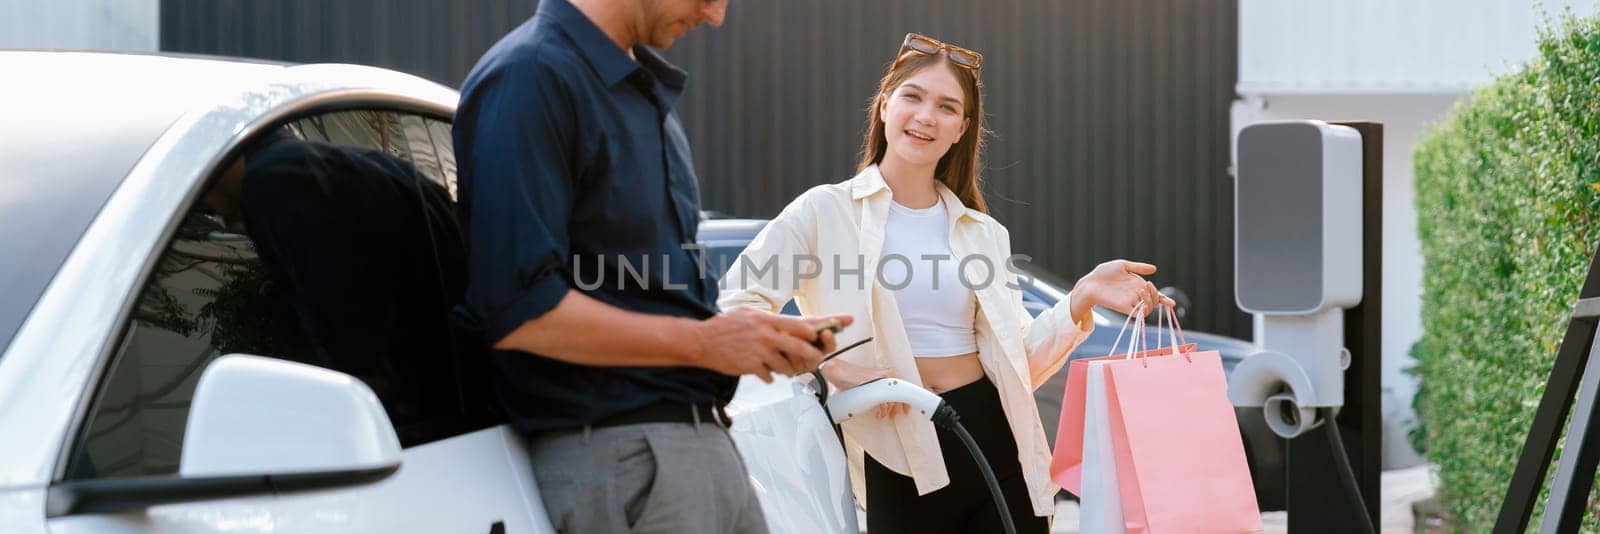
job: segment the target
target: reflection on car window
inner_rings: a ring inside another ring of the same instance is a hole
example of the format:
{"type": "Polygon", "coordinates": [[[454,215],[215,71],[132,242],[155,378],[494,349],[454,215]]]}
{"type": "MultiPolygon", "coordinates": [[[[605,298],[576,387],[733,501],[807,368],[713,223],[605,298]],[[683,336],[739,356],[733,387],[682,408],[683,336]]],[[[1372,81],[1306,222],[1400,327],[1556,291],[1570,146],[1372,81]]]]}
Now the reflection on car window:
{"type": "Polygon", "coordinates": [[[473,350],[476,340],[449,320],[465,288],[465,253],[450,194],[455,174],[448,123],[386,111],[334,112],[296,121],[247,142],[240,156],[220,170],[200,200],[187,214],[144,287],[69,462],[68,479],[176,473],[191,397],[204,366],[220,355],[234,353],[262,355],[331,368],[360,378],[377,393],[406,447],[484,427],[494,419],[483,383],[485,360],[473,350]]]}

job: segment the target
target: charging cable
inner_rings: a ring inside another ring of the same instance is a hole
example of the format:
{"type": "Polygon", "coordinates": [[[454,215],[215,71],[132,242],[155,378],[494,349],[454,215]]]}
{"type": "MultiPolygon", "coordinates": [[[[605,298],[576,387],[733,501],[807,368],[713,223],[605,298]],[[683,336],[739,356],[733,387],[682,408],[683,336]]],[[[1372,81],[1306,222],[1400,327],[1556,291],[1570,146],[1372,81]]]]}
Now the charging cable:
{"type": "Polygon", "coordinates": [[[1376,534],[1368,510],[1363,499],[1352,467],[1347,456],[1333,411],[1331,407],[1318,408],[1319,415],[1323,421],[1322,427],[1326,428],[1325,435],[1328,439],[1333,458],[1339,473],[1340,482],[1359,515],[1363,531],[1368,534],[1376,534]]]}
{"type": "Polygon", "coordinates": [[[931,421],[938,427],[955,433],[961,440],[977,464],[984,478],[995,504],[1005,530],[1006,534],[1016,534],[1016,529],[999,483],[984,455],[974,439],[960,422],[958,414],[948,403],[941,402],[931,421]]]}

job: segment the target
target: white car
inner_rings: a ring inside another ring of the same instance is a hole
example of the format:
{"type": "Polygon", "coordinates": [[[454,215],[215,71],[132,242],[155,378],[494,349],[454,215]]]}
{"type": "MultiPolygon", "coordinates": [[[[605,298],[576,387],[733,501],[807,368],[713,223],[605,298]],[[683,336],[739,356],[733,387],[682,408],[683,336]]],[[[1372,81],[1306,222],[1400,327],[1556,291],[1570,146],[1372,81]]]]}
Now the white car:
{"type": "MultiPolygon", "coordinates": [[[[198,204],[208,182],[241,146],[266,130],[289,125],[309,139],[386,151],[454,193],[454,166],[449,127],[458,95],[450,89],[403,73],[354,65],[289,65],[214,58],[74,52],[0,51],[0,193],[0,396],[0,532],[368,532],[551,533],[527,457],[525,438],[503,425],[465,425],[422,439],[399,439],[383,394],[349,375],[302,363],[304,342],[262,310],[260,265],[247,237],[197,225],[198,204]]],[[[842,451],[824,410],[802,385],[786,379],[768,385],[746,377],[730,410],[735,437],[773,532],[860,532],[842,451]]]]}

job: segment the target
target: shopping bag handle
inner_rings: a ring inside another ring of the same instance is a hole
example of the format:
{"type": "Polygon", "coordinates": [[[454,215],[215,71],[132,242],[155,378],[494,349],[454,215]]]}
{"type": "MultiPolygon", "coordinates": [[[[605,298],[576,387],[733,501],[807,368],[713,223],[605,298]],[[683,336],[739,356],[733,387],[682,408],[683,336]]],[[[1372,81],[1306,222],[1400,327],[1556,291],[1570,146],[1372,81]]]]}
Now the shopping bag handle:
{"type": "Polygon", "coordinates": [[[1175,338],[1173,342],[1178,345],[1187,344],[1187,341],[1177,319],[1174,308],[1169,306],[1161,306],[1165,308],[1165,314],[1171,324],[1171,328],[1175,331],[1175,338]]]}
{"type": "MultiPolygon", "coordinates": [[[[1107,355],[1113,355],[1117,354],[1117,347],[1120,345],[1123,335],[1127,333],[1130,324],[1136,315],[1140,317],[1140,325],[1143,321],[1142,315],[1138,312],[1142,311],[1143,303],[1141,302],[1132,309],[1127,316],[1107,355]]],[[[1130,338],[1130,349],[1133,347],[1134,340],[1130,338]]]]}
{"type": "Polygon", "coordinates": [[[1192,362],[1190,355],[1181,353],[1180,348],[1182,344],[1186,344],[1186,339],[1181,338],[1182,334],[1181,328],[1178,324],[1174,311],[1169,307],[1161,306],[1167,309],[1164,314],[1158,314],[1158,331],[1157,338],[1159,344],[1160,336],[1160,326],[1164,317],[1172,324],[1167,330],[1173,356],[1181,355],[1185,358],[1186,362],[1192,362]]]}
{"type": "Polygon", "coordinates": [[[1157,349],[1160,349],[1161,335],[1163,324],[1171,323],[1166,329],[1169,345],[1172,350],[1173,355],[1179,355],[1179,348],[1187,343],[1176,317],[1175,313],[1172,308],[1162,305],[1157,305],[1164,309],[1162,313],[1158,313],[1157,328],[1157,349]]]}
{"type": "MultiPolygon", "coordinates": [[[[1134,323],[1131,336],[1124,359],[1128,360],[1135,359],[1135,355],[1144,352],[1147,347],[1145,340],[1145,325],[1144,305],[1141,301],[1131,310],[1124,327],[1136,317],[1138,321],[1134,323]]],[[[1117,343],[1114,342],[1110,355],[1115,355],[1117,343]]],[[[1119,331],[1118,342],[1122,335],[1119,331]]]]}
{"type": "Polygon", "coordinates": [[[1146,342],[1146,315],[1142,305],[1135,307],[1135,313],[1139,314],[1139,318],[1134,327],[1133,339],[1130,342],[1129,352],[1126,359],[1133,359],[1136,355],[1144,352],[1148,348],[1146,342]]]}
{"type": "MultiPolygon", "coordinates": [[[[1162,337],[1163,330],[1167,332],[1168,336],[1172,337],[1172,330],[1170,327],[1163,329],[1165,321],[1166,317],[1165,313],[1157,312],[1156,331],[1156,350],[1161,349],[1162,337]]],[[[1174,336],[1169,346],[1172,350],[1173,355],[1177,355],[1178,350],[1174,336]]],[[[1158,310],[1162,305],[1157,305],[1158,310]]]]}
{"type": "MultiPolygon", "coordinates": [[[[1145,319],[1142,313],[1145,305],[1141,302],[1133,308],[1124,323],[1108,354],[1115,355],[1123,335],[1127,333],[1129,325],[1133,326],[1132,335],[1124,357],[1125,360],[1135,359],[1136,355],[1146,351],[1145,319]],[[1137,315],[1138,322],[1132,322],[1137,315]]],[[[1192,362],[1191,356],[1180,352],[1180,347],[1187,342],[1177,322],[1175,312],[1169,307],[1162,306],[1166,308],[1165,313],[1158,314],[1157,325],[1157,351],[1160,347],[1162,326],[1166,321],[1171,320],[1172,326],[1166,329],[1173,356],[1183,356],[1187,362],[1192,362]]],[[[1147,362],[1143,365],[1148,366],[1147,362]]]]}

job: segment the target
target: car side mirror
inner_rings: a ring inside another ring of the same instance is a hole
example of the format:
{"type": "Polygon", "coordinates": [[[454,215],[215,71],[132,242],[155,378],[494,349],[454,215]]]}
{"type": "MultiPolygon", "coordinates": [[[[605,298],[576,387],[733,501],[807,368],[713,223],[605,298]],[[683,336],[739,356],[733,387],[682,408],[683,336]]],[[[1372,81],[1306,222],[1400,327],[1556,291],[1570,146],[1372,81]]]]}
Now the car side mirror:
{"type": "Polygon", "coordinates": [[[64,481],[51,487],[46,508],[50,517],[89,513],[117,512],[163,504],[356,486],[382,481],[399,470],[402,453],[396,433],[380,402],[366,385],[349,375],[308,365],[259,356],[227,355],[210,362],[198,382],[187,421],[178,475],[64,481]]]}
{"type": "Polygon", "coordinates": [[[185,478],[238,475],[267,475],[380,469],[397,466],[401,460],[397,434],[375,394],[362,382],[346,374],[299,363],[248,355],[226,355],[209,364],[197,386],[186,427],[179,472],[185,478]]]}
{"type": "Polygon", "coordinates": [[[1191,306],[1191,302],[1188,296],[1181,290],[1172,286],[1166,286],[1159,289],[1158,292],[1172,299],[1175,303],[1174,312],[1177,318],[1181,320],[1185,320],[1187,311],[1191,306]]]}

